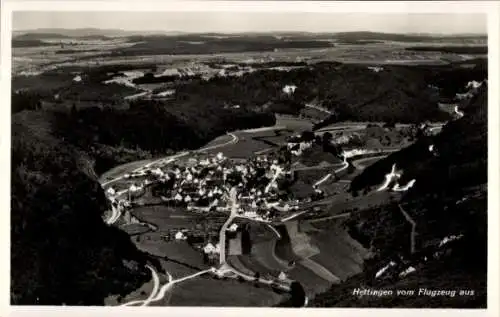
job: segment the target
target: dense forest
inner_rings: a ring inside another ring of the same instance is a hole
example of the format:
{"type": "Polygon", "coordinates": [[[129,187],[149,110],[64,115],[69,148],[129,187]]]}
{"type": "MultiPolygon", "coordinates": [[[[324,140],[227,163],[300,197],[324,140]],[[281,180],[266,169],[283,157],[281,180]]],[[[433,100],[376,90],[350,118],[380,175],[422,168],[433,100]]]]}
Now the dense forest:
{"type": "Polygon", "coordinates": [[[116,228],[106,226],[102,220],[102,214],[109,206],[88,157],[83,153],[55,136],[50,114],[39,112],[25,111],[12,116],[11,217],[11,304],[68,305],[101,305],[108,294],[126,294],[135,289],[150,278],[143,264],[150,263],[157,265],[155,261],[137,250],[125,233],[116,228]]]}
{"type": "Polygon", "coordinates": [[[329,42],[306,39],[278,39],[277,37],[269,35],[257,35],[253,36],[249,35],[242,37],[234,36],[236,37],[217,38],[195,35],[166,36],[156,35],[151,36],[135,36],[128,38],[131,43],[138,43],[129,47],[121,48],[113,51],[111,55],[126,56],[168,54],[174,55],[181,54],[215,54],[235,52],[260,52],[273,51],[279,49],[302,48],[317,48],[334,47],[329,42]]]}
{"type": "Polygon", "coordinates": [[[97,107],[78,110],[67,113],[59,113],[55,115],[56,119],[57,133],[68,142],[86,151],[96,159],[95,171],[101,173],[116,165],[116,160],[111,162],[105,146],[117,148],[134,149],[156,155],[163,155],[171,151],[175,151],[198,148],[218,136],[233,130],[273,125],[276,119],[271,113],[263,112],[258,113],[239,109],[226,109],[208,104],[204,107],[167,105],[162,101],[155,101],[139,100],[131,103],[130,108],[125,111],[118,111],[108,108],[101,109],[97,107]]]}

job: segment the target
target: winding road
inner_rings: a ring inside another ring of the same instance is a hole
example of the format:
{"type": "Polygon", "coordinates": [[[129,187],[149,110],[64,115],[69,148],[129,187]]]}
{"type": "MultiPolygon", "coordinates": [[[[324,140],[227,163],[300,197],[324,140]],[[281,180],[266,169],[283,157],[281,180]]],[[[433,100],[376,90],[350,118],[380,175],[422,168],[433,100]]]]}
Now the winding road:
{"type": "Polygon", "coordinates": [[[173,279],[170,273],[167,272],[168,282],[164,284],[160,289],[159,286],[159,279],[157,274],[155,270],[148,266],[148,268],[152,270],[154,286],[152,291],[148,298],[144,300],[137,300],[128,302],[120,306],[133,306],[141,304],[141,306],[146,306],[153,302],[159,301],[163,299],[168,291],[171,290],[174,285],[197,277],[204,274],[211,273],[215,273],[219,271],[214,268],[207,269],[178,279],[173,279]]]}

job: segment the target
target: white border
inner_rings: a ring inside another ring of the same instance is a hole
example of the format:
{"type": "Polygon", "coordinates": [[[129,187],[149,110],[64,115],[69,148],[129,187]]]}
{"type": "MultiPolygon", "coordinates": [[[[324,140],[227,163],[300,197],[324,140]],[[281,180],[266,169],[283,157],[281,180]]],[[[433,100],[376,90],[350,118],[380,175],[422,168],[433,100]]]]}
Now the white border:
{"type": "Polygon", "coordinates": [[[498,109],[499,101],[498,52],[499,44],[499,3],[495,1],[464,1],[380,2],[350,2],[346,1],[324,2],[291,2],[277,1],[269,2],[247,1],[135,1],[45,1],[15,2],[3,0],[1,4],[1,50],[0,95],[1,101],[0,148],[2,155],[0,159],[1,190],[0,195],[4,207],[0,213],[0,258],[3,259],[0,277],[0,316],[66,316],[70,314],[74,316],[117,316],[140,316],[144,315],[153,316],[201,315],[223,317],[238,314],[247,314],[264,313],[268,316],[316,314],[320,315],[365,316],[372,317],[374,313],[384,316],[393,316],[403,314],[410,316],[420,316],[424,314],[452,316],[499,316],[498,292],[499,224],[499,207],[497,195],[499,187],[498,167],[499,157],[499,114],[498,109]],[[335,308],[311,309],[221,308],[208,308],[150,307],[144,308],[88,307],[84,308],[68,307],[15,307],[9,306],[10,266],[10,177],[10,134],[10,83],[11,61],[11,11],[29,11],[195,11],[212,12],[217,11],[244,12],[318,12],[329,13],[354,12],[377,13],[482,13],[488,14],[489,58],[489,102],[488,123],[489,171],[488,224],[488,310],[416,309],[339,309],[335,308]]]}

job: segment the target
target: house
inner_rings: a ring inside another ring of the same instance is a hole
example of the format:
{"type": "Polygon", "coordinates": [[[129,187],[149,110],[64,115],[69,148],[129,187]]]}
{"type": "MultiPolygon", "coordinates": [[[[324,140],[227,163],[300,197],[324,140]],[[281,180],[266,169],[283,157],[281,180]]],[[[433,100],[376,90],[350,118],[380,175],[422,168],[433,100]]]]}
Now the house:
{"type": "Polygon", "coordinates": [[[287,85],[283,88],[283,92],[287,94],[293,94],[295,91],[297,87],[298,86],[292,85],[287,85]]]}
{"type": "Polygon", "coordinates": [[[371,66],[367,67],[367,68],[375,72],[379,72],[383,70],[383,67],[376,67],[371,66]]]}
{"type": "Polygon", "coordinates": [[[142,187],[137,186],[134,184],[133,184],[129,187],[129,191],[134,192],[138,191],[142,189],[142,187]]]}
{"type": "Polygon", "coordinates": [[[281,271],[278,277],[279,280],[283,281],[288,279],[287,274],[282,271],[281,271]]]}
{"type": "MultiPolygon", "coordinates": [[[[163,176],[164,174],[164,172],[159,168],[157,168],[153,170],[152,169],[151,173],[158,176],[163,176]]],[[[166,175],[167,177],[169,176],[167,175],[166,175]]]]}
{"type": "Polygon", "coordinates": [[[234,223],[227,229],[227,230],[231,232],[236,232],[238,228],[238,225],[234,223]]]}
{"type": "Polygon", "coordinates": [[[213,244],[209,242],[203,249],[204,253],[209,254],[221,253],[220,252],[220,245],[218,242],[215,247],[213,244]]]}
{"type": "Polygon", "coordinates": [[[111,196],[115,195],[116,193],[116,192],[113,187],[109,187],[106,191],[107,194],[111,196]]]}
{"type": "Polygon", "coordinates": [[[185,234],[181,231],[178,231],[175,235],[175,239],[178,240],[186,240],[187,238],[185,234]]]}
{"type": "Polygon", "coordinates": [[[466,89],[476,89],[480,87],[481,87],[482,83],[483,82],[478,82],[473,80],[473,81],[468,82],[466,86],[466,89]]]}

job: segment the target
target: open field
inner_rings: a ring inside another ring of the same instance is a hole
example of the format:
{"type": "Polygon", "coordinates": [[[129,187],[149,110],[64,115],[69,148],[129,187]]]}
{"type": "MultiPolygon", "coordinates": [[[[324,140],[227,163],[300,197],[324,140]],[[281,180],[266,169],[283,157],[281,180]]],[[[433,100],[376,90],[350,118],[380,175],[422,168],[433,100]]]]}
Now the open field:
{"type": "Polygon", "coordinates": [[[271,147],[263,142],[255,140],[252,138],[251,134],[242,132],[236,132],[235,135],[237,135],[239,139],[237,143],[229,145],[219,149],[210,150],[206,152],[216,154],[214,153],[222,152],[226,157],[233,158],[248,158],[254,155],[254,153],[271,147]]]}
{"type": "Polygon", "coordinates": [[[157,205],[155,206],[144,206],[135,208],[130,212],[135,216],[140,219],[148,222],[157,226],[158,226],[158,230],[166,230],[170,228],[181,228],[194,226],[196,222],[196,217],[193,213],[183,210],[176,208],[172,208],[162,205],[157,205]]]}
{"type": "Polygon", "coordinates": [[[276,239],[272,239],[267,241],[256,244],[254,244],[252,248],[252,252],[257,259],[259,260],[262,265],[269,269],[277,271],[287,271],[289,268],[288,262],[282,259],[278,258],[275,252],[276,244],[276,239]]]}
{"type": "MultiPolygon", "coordinates": [[[[278,294],[268,287],[260,286],[255,286],[246,282],[240,282],[235,279],[219,280],[206,277],[201,277],[187,281],[175,286],[169,304],[172,306],[218,306],[259,307],[272,306],[283,300],[287,295],[278,294]]],[[[165,303],[158,302],[158,306],[166,306],[165,303]]]]}
{"type": "Polygon", "coordinates": [[[322,265],[341,280],[343,280],[350,276],[361,272],[364,258],[367,253],[367,251],[347,234],[343,229],[333,227],[329,230],[318,234],[315,234],[313,240],[318,246],[322,252],[312,257],[311,259],[322,265]]]}
{"type": "MultiPolygon", "coordinates": [[[[445,64],[450,60],[465,60],[479,54],[484,56],[484,49],[475,51],[464,49],[463,56],[459,55],[452,51],[444,52],[435,49],[415,51],[407,49],[415,47],[415,43],[385,42],[360,45],[339,45],[335,47],[282,49],[277,51],[262,52],[219,52],[217,55],[231,63],[239,63],[273,58],[274,61],[294,61],[298,59],[307,59],[314,61],[332,60],[349,63],[386,64],[402,63],[421,64],[445,64]]],[[[58,46],[51,47],[27,48],[14,49],[14,60],[13,69],[15,73],[31,68],[45,69],[49,67],[74,66],[107,65],[124,63],[135,65],[149,63],[160,64],[166,64],[195,59],[199,62],[208,62],[214,59],[214,55],[200,53],[196,54],[168,53],[157,53],[153,50],[137,56],[106,56],[110,50],[124,48],[134,45],[134,43],[111,43],[107,46],[100,43],[95,45],[87,45],[80,50],[64,51],[58,46]]]]}
{"type": "Polygon", "coordinates": [[[194,249],[184,241],[163,241],[161,232],[152,232],[139,236],[140,240],[132,239],[139,249],[148,252],[148,253],[185,266],[189,268],[201,270],[208,268],[203,262],[202,252],[194,249]]]}
{"type": "Polygon", "coordinates": [[[317,275],[309,269],[300,264],[301,263],[296,263],[294,268],[287,272],[289,277],[300,282],[309,298],[313,298],[315,294],[323,292],[330,287],[331,283],[317,275]]]}

